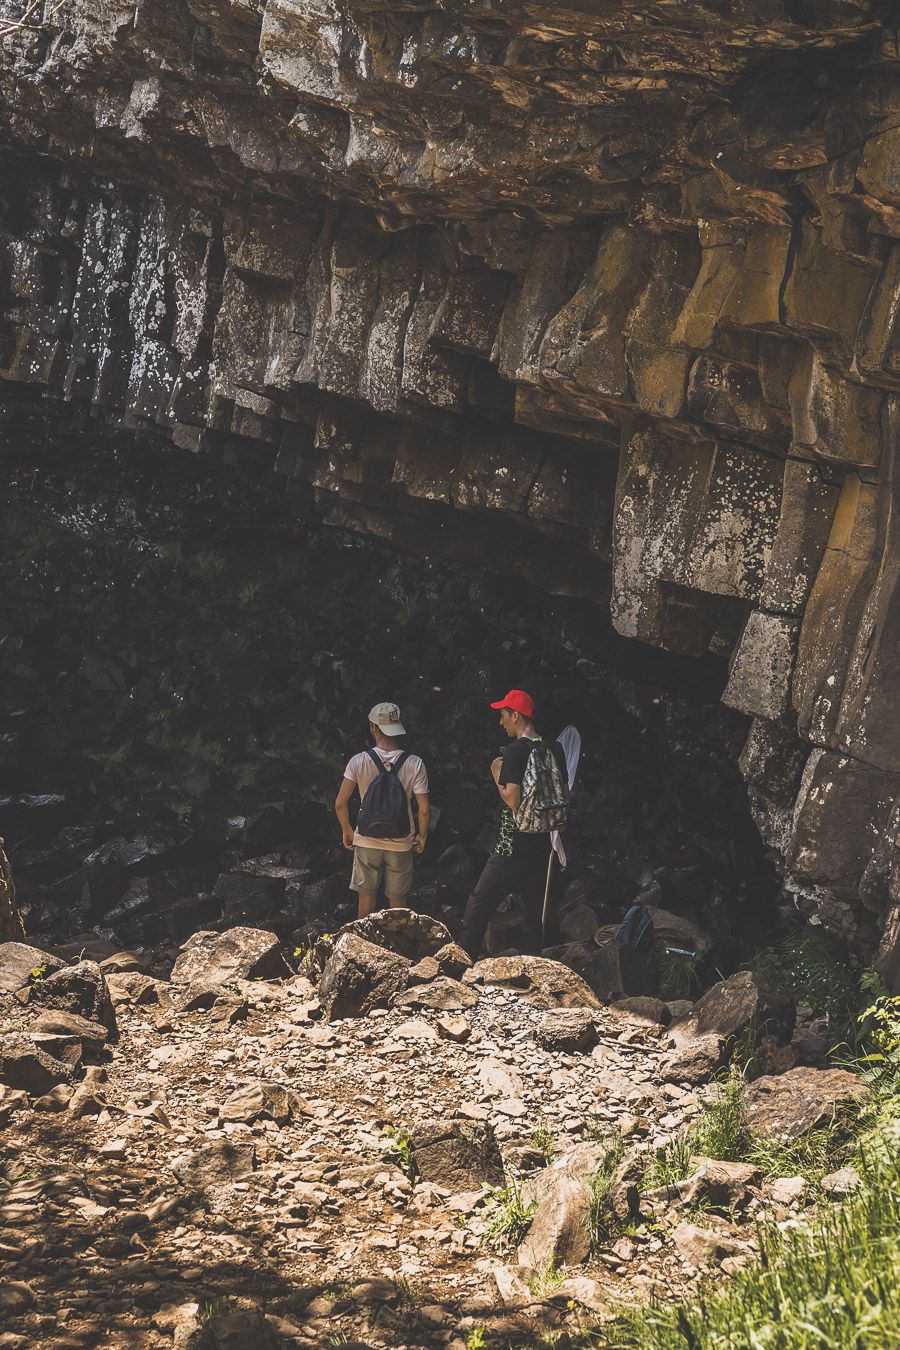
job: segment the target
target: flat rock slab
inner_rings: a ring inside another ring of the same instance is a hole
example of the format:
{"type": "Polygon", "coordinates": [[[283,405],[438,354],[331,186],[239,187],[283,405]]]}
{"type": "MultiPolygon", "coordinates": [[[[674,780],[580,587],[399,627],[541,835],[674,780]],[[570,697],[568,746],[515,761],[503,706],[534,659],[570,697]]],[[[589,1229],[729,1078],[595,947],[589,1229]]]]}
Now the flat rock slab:
{"type": "Polygon", "coordinates": [[[478,995],[472,987],[452,978],[438,976],[430,984],[417,985],[399,994],[394,1001],[394,1006],[417,1008],[428,1008],[446,1012],[454,1012],[472,1008],[478,1003],[478,995]]]}
{"type": "Polygon", "coordinates": [[[173,984],[207,985],[228,983],[240,979],[277,979],[289,976],[291,972],[283,956],[279,938],[273,932],[244,927],[236,927],[221,933],[202,932],[194,935],[184,946],[173,967],[170,978],[173,984]]]}
{"type": "Polygon", "coordinates": [[[260,1080],[238,1089],[228,1097],[219,1110],[219,1120],[252,1124],[261,1119],[269,1119],[280,1125],[285,1125],[299,1115],[312,1115],[312,1110],[302,1097],[278,1084],[260,1080]]]}
{"type": "Polygon", "coordinates": [[[81,1041],[85,1049],[96,1051],[102,1049],[108,1039],[108,1032],[106,1027],[100,1023],[73,1013],[60,1010],[42,1013],[34,1025],[34,1030],[42,1034],[72,1037],[81,1041]]]}
{"type": "Polygon", "coordinates": [[[256,1158],[254,1145],[244,1143],[240,1144],[217,1140],[196,1150],[184,1153],[173,1161],[172,1169],[176,1176],[184,1185],[197,1190],[204,1190],[210,1187],[225,1185],[242,1177],[255,1170],[256,1158]]]}
{"type": "Polygon", "coordinates": [[[869,1090],[859,1077],[845,1070],[800,1067],[778,1076],[763,1076],[747,1086],[744,1096],[745,1112],[748,1128],[763,1139],[784,1143],[793,1143],[809,1130],[826,1125],[843,1110],[852,1109],[863,1101],[869,1090]]]}
{"type": "Polygon", "coordinates": [[[591,1012],[585,1008],[557,1008],[547,1010],[542,1019],[537,1032],[537,1041],[547,1049],[554,1052],[573,1053],[588,1051],[598,1042],[598,1035],[591,1012]]]}

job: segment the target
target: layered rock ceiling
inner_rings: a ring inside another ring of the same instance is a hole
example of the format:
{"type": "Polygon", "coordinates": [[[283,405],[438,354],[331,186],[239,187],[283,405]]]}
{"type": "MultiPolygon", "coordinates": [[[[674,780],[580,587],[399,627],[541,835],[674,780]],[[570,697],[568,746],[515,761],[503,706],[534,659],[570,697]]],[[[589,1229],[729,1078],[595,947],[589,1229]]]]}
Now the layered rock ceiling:
{"type": "Polygon", "coordinates": [[[900,405],[900,57],[893,4],[853,0],[738,0],[734,3],[489,0],[46,0],[33,14],[23,0],[1,0],[0,368],[9,397],[71,401],[105,420],[317,489],[327,519],[420,547],[508,567],[552,590],[583,592],[608,603],[619,632],[676,651],[730,655],[726,701],[754,718],[743,764],[761,833],[784,859],[787,886],[828,923],[857,938],[883,926],[886,967],[900,906],[896,464],[900,405]]]}

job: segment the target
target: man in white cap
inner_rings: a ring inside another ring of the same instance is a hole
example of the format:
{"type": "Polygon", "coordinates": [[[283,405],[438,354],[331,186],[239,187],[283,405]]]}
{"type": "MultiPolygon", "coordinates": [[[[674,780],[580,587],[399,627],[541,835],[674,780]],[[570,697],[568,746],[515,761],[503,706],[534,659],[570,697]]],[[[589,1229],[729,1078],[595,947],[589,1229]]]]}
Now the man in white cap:
{"type": "Polygon", "coordinates": [[[369,714],[369,730],[375,746],[353,756],[348,762],[335,803],[335,813],[341,827],[344,847],[354,854],[350,887],[358,893],[358,919],[374,912],[379,888],[383,880],[386,899],[391,907],[407,907],[412,883],[414,854],[424,851],[430,820],[428,773],[421,758],[402,749],[396,739],[406,735],[397,704],[385,702],[374,705],[369,714]],[[362,801],[355,831],[349,821],[349,802],[357,789],[362,801]],[[414,824],[412,804],[414,795],[418,810],[418,832],[414,824]]]}

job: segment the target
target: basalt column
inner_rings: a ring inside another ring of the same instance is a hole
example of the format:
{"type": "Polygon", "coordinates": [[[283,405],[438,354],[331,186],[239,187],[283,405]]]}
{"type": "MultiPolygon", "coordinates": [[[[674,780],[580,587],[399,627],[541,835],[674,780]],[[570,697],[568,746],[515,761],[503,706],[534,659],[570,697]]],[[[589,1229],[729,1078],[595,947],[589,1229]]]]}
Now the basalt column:
{"type": "Polygon", "coordinates": [[[726,702],[754,718],[742,763],[757,822],[800,906],[878,958],[895,979],[900,926],[897,444],[900,420],[900,61],[893,4],[856,0],[657,4],[399,3],[380,0],[65,1],[35,13],[21,0],[0,3],[0,376],[8,447],[23,414],[97,419],[284,478],[287,489],[315,490],[327,521],[385,536],[401,546],[491,562],[548,588],[596,597],[622,634],[680,652],[728,655],[726,702]]]}

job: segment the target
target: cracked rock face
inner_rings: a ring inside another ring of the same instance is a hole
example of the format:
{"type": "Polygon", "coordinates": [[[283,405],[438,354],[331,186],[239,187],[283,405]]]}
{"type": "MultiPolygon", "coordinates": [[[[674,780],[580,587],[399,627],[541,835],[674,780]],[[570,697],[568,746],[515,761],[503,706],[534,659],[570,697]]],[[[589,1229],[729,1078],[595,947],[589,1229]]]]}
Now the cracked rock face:
{"type": "MultiPolygon", "coordinates": [[[[550,590],[596,596],[623,634],[679,652],[725,654],[731,663],[724,700],[753,719],[742,763],[758,825],[804,910],[869,948],[883,930],[881,967],[896,978],[900,924],[897,513],[893,508],[900,412],[900,60],[887,2],[743,0],[738,5],[625,3],[611,9],[552,3],[388,5],[371,0],[184,0],[179,5],[63,0],[44,25],[9,28],[0,47],[0,362],[8,441],[24,399],[67,400],[130,433],[133,428],[316,492],[326,520],[416,548],[507,567],[550,590]]],[[[0,27],[22,16],[22,0],[0,0],[0,27]]]]}

